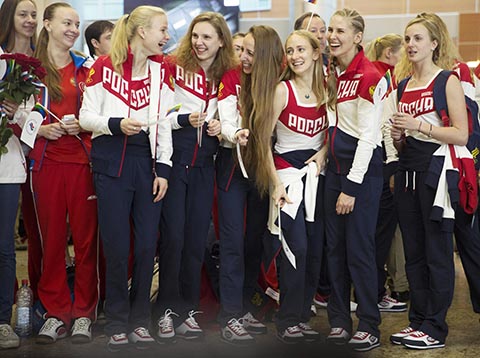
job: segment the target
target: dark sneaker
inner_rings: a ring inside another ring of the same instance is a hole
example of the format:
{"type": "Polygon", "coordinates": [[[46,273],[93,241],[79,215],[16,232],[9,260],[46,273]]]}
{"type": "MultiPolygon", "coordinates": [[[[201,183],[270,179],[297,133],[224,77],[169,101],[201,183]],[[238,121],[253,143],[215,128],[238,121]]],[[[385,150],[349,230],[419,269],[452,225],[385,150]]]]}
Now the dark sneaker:
{"type": "Polygon", "coordinates": [[[53,317],[49,317],[45,322],[41,328],[38,334],[36,341],[39,344],[48,344],[55,343],[59,339],[65,338],[67,335],[67,330],[64,323],[60,320],[53,317]]]}
{"type": "Polygon", "coordinates": [[[239,321],[247,331],[250,334],[258,335],[267,333],[267,327],[253,316],[250,312],[249,312],[239,319],[239,321]]]}
{"type": "Polygon", "coordinates": [[[171,343],[175,343],[175,331],[173,325],[173,320],[170,316],[174,315],[178,317],[178,315],[170,309],[167,309],[162,317],[161,316],[158,322],[158,327],[157,340],[160,344],[171,343]]]}
{"type": "Polygon", "coordinates": [[[315,331],[308,323],[299,323],[298,326],[300,329],[303,335],[306,342],[311,342],[316,341],[320,339],[320,335],[319,332],[315,331]]]}
{"type": "Polygon", "coordinates": [[[391,297],[401,302],[408,302],[409,300],[409,292],[407,289],[406,291],[402,291],[400,292],[396,291],[392,291],[391,293],[391,297]]]}
{"type": "Polygon", "coordinates": [[[79,344],[88,343],[92,340],[92,336],[91,327],[92,323],[90,319],[86,317],[81,317],[76,319],[75,319],[72,329],[71,340],[73,344],[79,344]]]}
{"type": "Polygon", "coordinates": [[[125,333],[122,333],[118,334],[112,335],[107,343],[107,349],[111,352],[117,352],[126,348],[129,346],[129,342],[126,334],[125,333]]]}
{"type": "Polygon", "coordinates": [[[327,341],[328,343],[332,343],[336,345],[344,345],[348,342],[350,338],[350,334],[344,329],[339,327],[334,327],[336,328],[331,328],[331,330],[328,336],[327,337],[327,341]]]}
{"type": "Polygon", "coordinates": [[[277,338],[284,343],[289,344],[295,344],[300,343],[305,341],[305,337],[302,332],[298,325],[294,325],[296,326],[291,326],[287,328],[282,332],[278,332],[277,334],[277,338]]]}
{"type": "Polygon", "coordinates": [[[399,332],[391,335],[390,338],[391,343],[398,345],[401,345],[404,338],[415,332],[415,330],[411,327],[409,326],[403,329],[399,332]]]}
{"type": "Polygon", "coordinates": [[[248,345],[255,342],[255,339],[248,333],[239,320],[233,318],[228,321],[226,326],[221,329],[221,340],[226,343],[237,346],[243,346],[248,345]]]}
{"type": "Polygon", "coordinates": [[[379,311],[382,312],[405,312],[407,309],[407,304],[403,302],[400,302],[386,294],[378,304],[379,311]]]}
{"type": "Polygon", "coordinates": [[[202,313],[199,311],[193,311],[193,310],[189,312],[189,316],[180,326],[175,329],[175,333],[178,338],[182,338],[188,340],[193,340],[200,339],[204,338],[204,333],[198,324],[193,316],[198,313],[202,313]]]}
{"type": "Polygon", "coordinates": [[[403,339],[402,342],[403,345],[409,348],[422,350],[429,349],[441,348],[445,347],[445,343],[435,339],[427,334],[421,331],[415,331],[403,339]]]}
{"type": "Polygon", "coordinates": [[[10,325],[6,324],[0,324],[0,349],[5,349],[16,348],[20,346],[20,340],[18,336],[14,331],[10,325]]]}
{"type": "Polygon", "coordinates": [[[141,350],[150,348],[155,342],[154,338],[152,337],[147,329],[143,327],[137,327],[134,331],[129,334],[128,335],[128,339],[129,343],[133,344],[136,348],[141,350]]]}
{"type": "Polygon", "coordinates": [[[368,351],[375,348],[380,346],[380,342],[378,338],[371,334],[367,332],[357,331],[352,338],[348,342],[349,347],[356,351],[365,352],[363,351],[368,351]]]}

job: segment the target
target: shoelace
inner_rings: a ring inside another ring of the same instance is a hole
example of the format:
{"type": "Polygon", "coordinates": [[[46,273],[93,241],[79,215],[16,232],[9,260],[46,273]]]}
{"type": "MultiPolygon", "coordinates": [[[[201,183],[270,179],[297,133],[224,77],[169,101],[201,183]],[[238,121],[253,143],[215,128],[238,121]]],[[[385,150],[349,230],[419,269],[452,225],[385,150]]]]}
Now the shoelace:
{"type": "Polygon", "coordinates": [[[354,336],[354,337],[362,340],[366,338],[369,334],[370,333],[366,332],[357,331],[354,336]]]}
{"type": "Polygon", "coordinates": [[[42,328],[44,328],[40,331],[47,331],[55,329],[56,330],[58,323],[60,323],[61,322],[54,318],[52,318],[47,319],[47,320],[42,328]]]}
{"type": "Polygon", "coordinates": [[[294,333],[298,333],[301,332],[300,328],[297,326],[291,326],[286,329],[287,331],[288,332],[292,334],[294,333]]]}
{"type": "Polygon", "coordinates": [[[411,336],[413,336],[419,338],[426,335],[423,331],[416,331],[412,333],[411,336]]]}
{"type": "Polygon", "coordinates": [[[173,330],[173,321],[171,317],[169,316],[174,315],[178,317],[178,314],[177,314],[170,309],[167,309],[165,312],[163,317],[159,320],[158,324],[162,330],[173,330]]]}
{"type": "Polygon", "coordinates": [[[301,330],[309,331],[307,330],[313,330],[309,324],[307,323],[299,323],[298,326],[301,330]]]}
{"type": "Polygon", "coordinates": [[[203,311],[196,311],[192,310],[188,313],[189,315],[189,316],[186,320],[188,323],[192,328],[200,329],[200,327],[193,316],[199,313],[203,313],[203,311]]]}
{"type": "Polygon", "coordinates": [[[242,335],[246,333],[246,331],[241,323],[236,319],[231,319],[229,322],[228,326],[234,333],[238,335],[242,335]]]}
{"type": "Polygon", "coordinates": [[[331,334],[338,334],[342,333],[343,329],[344,328],[332,328],[331,330],[331,334]]]}
{"type": "Polygon", "coordinates": [[[409,326],[410,327],[407,327],[400,331],[400,333],[410,333],[414,332],[414,329],[413,328],[409,326]]]}
{"type": "Polygon", "coordinates": [[[139,327],[135,329],[135,332],[138,336],[143,337],[147,336],[150,337],[149,330],[143,327],[139,327]]]}
{"type": "Polygon", "coordinates": [[[89,323],[89,319],[87,318],[79,318],[75,320],[74,326],[74,330],[81,330],[88,329],[89,323]]]}

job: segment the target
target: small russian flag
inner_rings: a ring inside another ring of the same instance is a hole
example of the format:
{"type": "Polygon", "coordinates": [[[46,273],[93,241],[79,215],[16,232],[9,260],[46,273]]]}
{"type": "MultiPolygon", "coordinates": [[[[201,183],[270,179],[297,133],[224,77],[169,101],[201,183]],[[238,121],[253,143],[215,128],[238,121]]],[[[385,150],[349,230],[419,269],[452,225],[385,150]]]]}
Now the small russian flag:
{"type": "Polygon", "coordinates": [[[317,0],[305,0],[305,2],[313,4],[316,4],[317,0]]]}
{"type": "Polygon", "coordinates": [[[180,103],[178,104],[177,104],[172,107],[167,111],[166,116],[167,116],[172,113],[177,112],[180,110],[182,104],[180,103]]]}

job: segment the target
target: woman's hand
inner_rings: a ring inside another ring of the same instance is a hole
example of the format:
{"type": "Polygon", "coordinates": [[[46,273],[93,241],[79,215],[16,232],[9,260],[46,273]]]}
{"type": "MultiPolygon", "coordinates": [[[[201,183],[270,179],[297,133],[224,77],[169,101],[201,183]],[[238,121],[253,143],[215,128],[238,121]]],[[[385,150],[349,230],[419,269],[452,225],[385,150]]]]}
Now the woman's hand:
{"type": "Polygon", "coordinates": [[[131,118],[125,118],[120,121],[120,126],[121,130],[125,135],[129,136],[134,135],[140,133],[143,123],[131,118]]]}
{"type": "Polygon", "coordinates": [[[216,136],[220,134],[221,132],[221,124],[219,120],[217,119],[213,119],[209,121],[207,125],[207,134],[210,136],[216,136]]]}
{"type": "Polygon", "coordinates": [[[168,188],[168,183],[167,179],[160,177],[156,177],[153,182],[153,194],[154,198],[153,202],[155,203],[160,201],[161,200],[162,200],[165,195],[168,188]]]}
{"type": "Polygon", "coordinates": [[[392,114],[392,127],[403,130],[419,130],[420,121],[414,118],[409,114],[399,112],[392,114]]]}
{"type": "Polygon", "coordinates": [[[11,119],[13,118],[19,107],[19,104],[16,103],[5,98],[1,104],[6,115],[11,119]]]}
{"type": "Polygon", "coordinates": [[[322,148],[305,162],[307,165],[312,162],[316,162],[317,169],[316,176],[319,176],[326,166],[328,152],[326,148],[322,148]]]}
{"type": "Polygon", "coordinates": [[[275,204],[276,205],[282,207],[287,203],[291,204],[292,202],[289,198],[286,192],[284,185],[281,183],[277,185],[275,185],[274,190],[272,194],[272,198],[275,204]]]}
{"type": "Polygon", "coordinates": [[[337,200],[336,207],[336,213],[339,215],[349,214],[353,211],[355,202],[355,197],[350,196],[342,192],[341,192],[337,200]]]}
{"type": "Polygon", "coordinates": [[[242,146],[246,146],[248,142],[249,132],[249,130],[247,129],[239,129],[235,134],[235,138],[238,144],[239,144],[242,146]]]}
{"type": "Polygon", "coordinates": [[[67,132],[63,129],[61,124],[59,122],[55,122],[57,123],[53,123],[40,126],[37,136],[39,137],[43,137],[49,140],[56,140],[60,138],[62,136],[67,134],[67,132]]]}
{"type": "Polygon", "coordinates": [[[64,124],[60,123],[61,128],[65,130],[66,134],[75,136],[79,134],[81,130],[81,128],[79,124],[79,120],[75,118],[67,121],[63,120],[64,124]]]}
{"type": "Polygon", "coordinates": [[[194,112],[189,115],[189,121],[192,127],[197,128],[203,126],[207,114],[205,113],[194,112]]]}

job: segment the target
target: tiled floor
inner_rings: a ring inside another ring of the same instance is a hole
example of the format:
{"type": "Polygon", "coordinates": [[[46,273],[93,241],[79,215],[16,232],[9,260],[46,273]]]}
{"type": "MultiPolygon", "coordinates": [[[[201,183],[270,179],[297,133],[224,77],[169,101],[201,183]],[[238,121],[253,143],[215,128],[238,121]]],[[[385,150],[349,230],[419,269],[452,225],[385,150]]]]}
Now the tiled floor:
{"type": "MultiPolygon", "coordinates": [[[[175,345],[165,346],[156,345],[153,349],[146,351],[129,350],[120,354],[109,353],[106,349],[106,338],[103,334],[101,327],[96,327],[94,331],[94,341],[90,344],[78,346],[72,344],[68,338],[48,346],[37,345],[33,339],[23,340],[20,348],[15,350],[6,350],[0,351],[0,358],[19,357],[93,357],[107,356],[124,357],[193,357],[216,357],[272,357],[276,358],[285,357],[297,358],[302,357],[346,357],[357,356],[373,358],[394,357],[417,357],[440,358],[477,357],[480,353],[480,330],[479,315],[472,312],[467,284],[460,261],[456,254],[455,258],[456,268],[456,289],[453,304],[448,315],[448,320],[450,331],[446,344],[446,348],[428,351],[415,351],[390,344],[388,340],[389,335],[405,327],[407,323],[407,313],[382,313],[381,346],[370,352],[353,354],[346,350],[333,350],[322,343],[299,346],[287,346],[278,342],[275,337],[275,329],[272,323],[268,323],[269,333],[265,336],[259,337],[257,342],[253,347],[243,348],[233,348],[220,342],[218,326],[213,323],[206,327],[206,340],[200,343],[179,341],[175,345]]],[[[325,310],[319,309],[317,315],[312,321],[312,326],[324,334],[328,334],[329,327],[325,310]]],[[[19,280],[26,276],[26,252],[19,251],[17,255],[18,276],[19,280]]]]}

